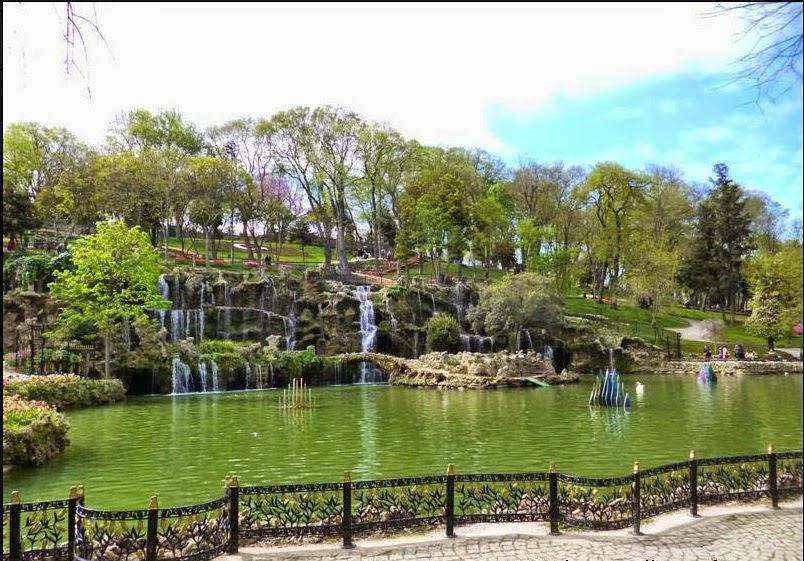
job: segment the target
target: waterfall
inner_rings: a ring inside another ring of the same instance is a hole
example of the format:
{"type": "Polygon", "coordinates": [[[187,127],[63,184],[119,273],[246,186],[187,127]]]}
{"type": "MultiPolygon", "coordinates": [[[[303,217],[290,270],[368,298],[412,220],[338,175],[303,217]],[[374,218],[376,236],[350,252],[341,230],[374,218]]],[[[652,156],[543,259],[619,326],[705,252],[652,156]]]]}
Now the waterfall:
{"type": "Polygon", "coordinates": [[[199,377],[202,392],[207,392],[207,366],[205,361],[201,360],[198,365],[199,377]]]}
{"type": "Polygon", "coordinates": [[[181,361],[180,357],[174,356],[172,360],[172,394],[181,394],[190,392],[191,372],[190,366],[181,361]]]}
{"type": "Polygon", "coordinates": [[[272,363],[269,363],[270,383],[270,387],[274,387],[275,385],[275,375],[272,363]]]}
{"type": "Polygon", "coordinates": [[[609,370],[614,372],[615,368],[614,353],[614,349],[609,347],[608,351],[609,361],[609,370]]]}
{"type": "MultiPolygon", "coordinates": [[[[358,286],[356,289],[356,297],[360,304],[360,323],[361,345],[361,351],[365,353],[373,350],[376,342],[377,329],[373,305],[370,296],[370,286],[358,286]]],[[[373,366],[365,362],[361,362],[361,376],[360,383],[366,383],[368,377],[373,374],[373,366]]]]}
{"type": "Polygon", "coordinates": [[[250,389],[249,387],[251,383],[251,367],[250,363],[246,362],[245,367],[245,389],[250,389]]]}
{"type": "MultiPolygon", "coordinates": [[[[160,274],[157,285],[163,298],[170,301],[170,287],[168,283],[164,274],[160,274]]],[[[164,329],[167,311],[168,310],[163,309],[158,310],[161,325],[164,329]]]]}
{"type": "Polygon", "coordinates": [[[171,340],[175,342],[180,341],[185,331],[185,311],[178,309],[173,309],[171,312],[171,340]]]}
{"type": "Polygon", "coordinates": [[[224,304],[223,315],[224,339],[230,339],[231,323],[231,310],[232,304],[231,291],[228,283],[224,282],[224,304]]]}
{"type": "Polygon", "coordinates": [[[212,388],[215,392],[219,391],[219,378],[218,376],[219,368],[215,361],[210,360],[210,366],[212,373],[212,388]]]}
{"type": "Polygon", "coordinates": [[[463,323],[466,311],[465,298],[465,292],[463,283],[459,282],[455,284],[453,291],[453,301],[459,323],[463,323]]]}
{"type": "Polygon", "coordinates": [[[296,309],[296,293],[293,292],[288,316],[283,317],[285,336],[286,350],[295,350],[295,335],[297,322],[296,309]]]}
{"type": "Polygon", "coordinates": [[[200,286],[199,306],[195,313],[195,328],[197,340],[199,341],[203,341],[205,317],[204,311],[205,297],[205,289],[206,283],[202,282],[200,286]]]}

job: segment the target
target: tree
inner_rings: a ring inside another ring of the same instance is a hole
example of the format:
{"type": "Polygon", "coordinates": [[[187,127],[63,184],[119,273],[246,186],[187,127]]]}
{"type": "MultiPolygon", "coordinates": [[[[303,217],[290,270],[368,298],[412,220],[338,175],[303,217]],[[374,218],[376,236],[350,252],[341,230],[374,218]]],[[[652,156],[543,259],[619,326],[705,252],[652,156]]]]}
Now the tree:
{"type": "Polygon", "coordinates": [[[356,151],[361,163],[362,177],[358,185],[365,188],[370,207],[369,220],[372,233],[374,258],[381,258],[380,246],[381,228],[380,224],[384,197],[396,192],[410,157],[410,146],[398,132],[385,125],[373,123],[362,123],[358,131],[358,139],[356,151]]]}
{"type": "MultiPolygon", "coordinates": [[[[161,166],[163,180],[160,184],[163,193],[164,203],[162,214],[164,222],[164,254],[167,259],[169,226],[171,211],[179,210],[174,203],[174,189],[183,165],[190,156],[200,153],[204,147],[202,136],[193,124],[186,121],[178,110],[167,110],[155,114],[145,109],[136,109],[120,114],[112,125],[108,141],[112,151],[123,151],[145,153],[161,166]]],[[[174,216],[176,227],[180,224],[182,217],[174,216]]]]}
{"type": "Polygon", "coordinates": [[[551,329],[556,326],[561,316],[560,300],[552,291],[548,280],[535,273],[521,273],[523,274],[508,275],[495,284],[486,286],[481,290],[477,305],[471,307],[466,316],[475,331],[498,336],[517,335],[528,329],[540,328],[551,329]]]}
{"type": "Polygon", "coordinates": [[[732,82],[752,82],[755,89],[757,102],[766,97],[772,101],[796,87],[802,81],[802,48],[804,44],[804,34],[802,26],[802,2],[736,2],[734,3],[720,4],[706,15],[713,17],[734,14],[741,18],[745,26],[744,30],[738,39],[748,41],[750,45],[749,50],[736,61],[738,69],[732,78],[732,82]]]}
{"type": "Polygon", "coordinates": [[[751,222],[745,207],[745,198],[741,187],[728,176],[728,167],[721,163],[714,166],[715,177],[710,180],[714,187],[711,196],[713,204],[716,231],[717,235],[718,277],[711,280],[718,284],[728,306],[732,311],[732,317],[736,310],[738,298],[743,292],[744,281],[742,273],[743,258],[752,248],[750,240],[751,222]]]}
{"type": "Polygon", "coordinates": [[[346,241],[347,217],[347,190],[354,188],[355,180],[353,173],[357,165],[357,157],[356,152],[358,131],[361,121],[356,113],[340,108],[324,106],[314,109],[311,116],[313,146],[312,161],[317,178],[328,193],[328,199],[334,208],[336,232],[336,247],[339,265],[339,271],[343,276],[349,273],[346,241]]]}
{"type": "Polygon", "coordinates": [[[217,231],[223,219],[225,198],[230,185],[237,180],[237,170],[230,161],[210,156],[196,156],[188,159],[184,179],[190,198],[189,213],[191,221],[201,227],[204,234],[205,265],[208,264],[210,256],[210,243],[213,233],[217,231]]]}
{"type": "Polygon", "coordinates": [[[767,340],[769,349],[773,349],[775,341],[789,334],[793,325],[802,319],[802,249],[800,244],[793,240],[785,243],[778,252],[761,251],[746,263],[748,281],[753,295],[748,303],[752,313],[746,321],[746,327],[750,332],[767,340]]]}
{"type": "Polygon", "coordinates": [[[650,297],[652,315],[654,319],[661,302],[673,293],[684,247],[687,245],[693,214],[687,187],[677,170],[653,166],[648,168],[647,183],[637,211],[633,251],[629,252],[626,276],[628,283],[639,296],[646,295],[650,297]]]}
{"type": "Polygon", "coordinates": [[[124,319],[135,320],[146,318],[146,309],[157,309],[169,307],[169,302],[163,299],[157,287],[157,282],[160,271],[160,257],[149,242],[148,235],[136,226],[129,228],[121,221],[107,221],[96,224],[96,233],[78,239],[70,248],[74,269],[54,272],[56,279],[50,286],[52,295],[63,305],[58,322],[68,326],[90,320],[102,334],[105,342],[105,376],[110,377],[111,337],[124,319]]]}
{"type": "MultiPolygon", "coordinates": [[[[269,137],[259,133],[259,120],[247,117],[242,117],[210,128],[208,133],[213,153],[220,158],[227,158],[238,163],[250,179],[232,183],[232,189],[227,193],[230,211],[229,221],[230,225],[230,234],[233,234],[235,214],[239,217],[249,259],[254,259],[255,242],[252,221],[256,220],[261,208],[265,203],[263,196],[266,191],[262,188],[269,180],[273,164],[269,137]]],[[[258,244],[255,248],[260,259],[262,249],[258,244]]]]}
{"type": "Polygon", "coordinates": [[[307,107],[296,107],[276,114],[269,119],[261,121],[257,126],[256,133],[270,146],[271,156],[274,160],[276,173],[292,182],[305,193],[310,211],[307,215],[317,231],[323,247],[324,255],[324,269],[330,269],[332,260],[332,237],[335,203],[331,199],[329,190],[325,188],[317,163],[312,110],[307,107]]]}
{"type": "Polygon", "coordinates": [[[622,274],[625,252],[630,245],[635,228],[635,212],[643,198],[646,181],[642,175],[628,170],[615,163],[608,162],[596,165],[586,179],[581,191],[585,196],[592,211],[596,227],[591,244],[591,252],[602,265],[597,277],[598,292],[601,296],[606,280],[609,279],[609,292],[616,297],[618,282],[622,274]]]}

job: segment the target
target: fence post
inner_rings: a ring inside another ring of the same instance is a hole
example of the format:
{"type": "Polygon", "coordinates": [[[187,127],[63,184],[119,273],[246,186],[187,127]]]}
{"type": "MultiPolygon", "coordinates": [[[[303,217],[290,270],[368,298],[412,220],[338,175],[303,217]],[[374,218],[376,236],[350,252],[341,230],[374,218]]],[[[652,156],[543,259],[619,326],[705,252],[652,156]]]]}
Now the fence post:
{"type": "Polygon", "coordinates": [[[447,469],[446,478],[445,512],[445,517],[446,537],[450,538],[454,537],[454,495],[455,473],[454,464],[449,464],[447,469]]]}
{"type": "Polygon", "coordinates": [[[229,554],[237,554],[239,546],[239,483],[236,475],[231,475],[227,480],[226,491],[229,501],[229,538],[227,550],[229,554]]]}
{"type": "Polygon", "coordinates": [[[343,474],[342,490],[343,496],[341,534],[342,532],[342,547],[345,549],[351,549],[355,547],[352,538],[352,520],[351,497],[352,484],[349,472],[348,471],[343,474]]]}
{"type": "Polygon", "coordinates": [[[20,561],[21,557],[21,542],[20,529],[21,507],[21,501],[19,491],[15,490],[11,492],[11,501],[9,527],[9,559],[12,561],[20,561]]]}
{"type": "Polygon", "coordinates": [[[690,495],[690,513],[692,517],[698,517],[698,488],[697,484],[698,466],[698,462],[696,458],[694,450],[691,450],[689,456],[689,473],[690,495]]]}
{"type": "Polygon", "coordinates": [[[146,545],[146,552],[145,561],[156,561],[157,557],[157,547],[158,517],[158,501],[157,496],[151,496],[149,500],[147,524],[146,545]]]}
{"type": "Polygon", "coordinates": [[[640,464],[638,460],[634,462],[633,473],[634,477],[632,501],[633,521],[633,533],[636,535],[641,535],[640,527],[641,519],[641,487],[640,464]]]}
{"type": "Polygon", "coordinates": [[[777,463],[777,458],[775,453],[774,453],[772,445],[769,445],[767,451],[768,455],[769,473],[769,490],[772,506],[774,509],[778,508],[779,495],[778,490],[777,463]]]}
{"type": "Polygon", "coordinates": [[[69,488],[68,501],[67,526],[68,531],[67,552],[67,557],[68,561],[73,561],[75,554],[76,530],[76,507],[78,503],[78,487],[73,486],[69,488]]]}
{"type": "Polygon", "coordinates": [[[549,468],[549,504],[550,526],[550,534],[555,535],[559,534],[558,525],[559,512],[558,505],[558,475],[556,471],[556,467],[554,462],[551,462],[549,468]]]}

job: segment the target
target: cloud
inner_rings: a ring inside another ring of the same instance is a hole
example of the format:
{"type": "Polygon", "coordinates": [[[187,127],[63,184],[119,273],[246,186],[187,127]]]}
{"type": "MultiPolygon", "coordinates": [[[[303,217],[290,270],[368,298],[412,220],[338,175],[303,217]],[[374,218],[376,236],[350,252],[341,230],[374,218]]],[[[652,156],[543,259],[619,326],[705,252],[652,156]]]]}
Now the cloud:
{"type": "Polygon", "coordinates": [[[81,80],[64,79],[62,30],[51,6],[4,5],[4,37],[12,38],[16,48],[4,48],[5,121],[24,119],[58,122],[94,140],[102,140],[107,124],[120,109],[136,106],[180,108],[204,126],[243,114],[266,115],[290,105],[327,103],[347,105],[372,118],[388,121],[409,135],[431,143],[479,145],[500,152],[512,150],[490,131],[486,116],[491,107],[502,106],[512,111],[537,112],[565,96],[590,96],[649,78],[684,71],[710,71],[731,58],[735,21],[699,18],[706,6],[689,4],[400,5],[275,5],[208,4],[190,5],[161,4],[106,4],[99,7],[99,22],[113,49],[113,61],[97,42],[91,45],[93,102],[87,101],[81,80]]]}

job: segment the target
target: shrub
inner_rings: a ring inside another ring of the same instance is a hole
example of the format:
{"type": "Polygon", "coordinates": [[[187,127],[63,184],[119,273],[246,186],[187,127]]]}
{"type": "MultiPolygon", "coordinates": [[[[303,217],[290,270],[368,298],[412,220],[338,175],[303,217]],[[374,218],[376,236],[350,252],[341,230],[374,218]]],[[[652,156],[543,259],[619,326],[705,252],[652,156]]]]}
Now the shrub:
{"type": "Polygon", "coordinates": [[[456,319],[448,314],[439,312],[433,315],[426,323],[426,338],[429,348],[434,351],[455,351],[461,348],[460,333],[460,327],[456,319]]]}
{"type": "Polygon", "coordinates": [[[3,403],[3,444],[4,462],[16,465],[33,466],[40,465],[64,450],[69,442],[67,434],[69,425],[64,416],[47,403],[22,399],[17,396],[5,396],[3,403]]]}
{"type": "Polygon", "coordinates": [[[60,410],[115,402],[123,398],[125,394],[125,389],[121,381],[117,379],[94,380],[72,375],[51,375],[47,376],[33,376],[26,378],[7,381],[4,386],[4,394],[28,400],[39,400],[52,405],[60,410]]]}

